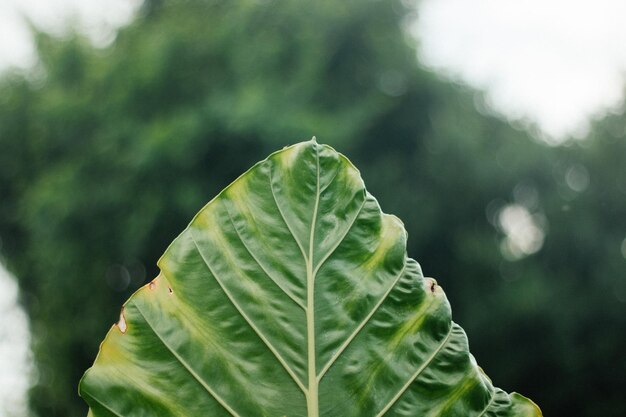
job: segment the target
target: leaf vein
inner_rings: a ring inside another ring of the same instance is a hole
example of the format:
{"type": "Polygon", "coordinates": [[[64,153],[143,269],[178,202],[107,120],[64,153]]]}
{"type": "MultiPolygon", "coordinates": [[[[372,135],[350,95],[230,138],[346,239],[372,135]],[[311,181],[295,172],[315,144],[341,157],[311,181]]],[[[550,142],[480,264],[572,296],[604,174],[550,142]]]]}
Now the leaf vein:
{"type": "Polygon", "coordinates": [[[111,408],[101,400],[93,395],[92,393],[86,393],[99,404],[116,416],[119,417],[124,417],[120,414],[115,410],[111,408]]]}
{"type": "Polygon", "coordinates": [[[227,204],[225,204],[227,213],[230,221],[239,239],[244,247],[251,256],[256,263],[263,271],[271,281],[287,295],[290,299],[304,310],[306,311],[306,308],[301,301],[297,300],[295,296],[276,280],[262,264],[244,240],[242,236],[234,222],[227,204]]]}
{"type": "Polygon", "coordinates": [[[494,388],[494,390],[491,397],[489,401],[486,405],[482,411],[477,417],[483,417],[486,412],[489,408],[493,402],[496,396],[496,391],[494,388]]]}
{"type": "Polygon", "coordinates": [[[243,310],[226,287],[220,278],[216,274],[212,268],[208,260],[200,249],[192,233],[190,233],[191,238],[199,254],[209,271],[226,295],[229,300],[244,319],[268,348],[306,396],[307,390],[295,373],[276,349],[263,334],[243,310]]]}
{"type": "Polygon", "coordinates": [[[437,417],[442,417],[450,408],[452,406],[458,402],[468,390],[476,384],[476,380],[471,378],[476,374],[476,368],[471,369],[473,372],[466,376],[463,381],[448,397],[439,408],[437,417]]]}
{"type": "Polygon", "coordinates": [[[333,176],[327,183],[327,184],[320,188],[320,194],[324,193],[327,188],[332,184],[337,177],[338,173],[339,173],[340,169],[338,168],[333,175],[333,176]]]}
{"type": "Polygon", "coordinates": [[[400,272],[395,278],[392,283],[376,304],[360,324],[333,355],[322,369],[317,377],[319,382],[326,373],[348,346],[356,336],[366,325],[399,281],[406,269],[407,261],[405,257],[405,262],[400,272]]]}
{"type": "Polygon", "coordinates": [[[298,246],[306,263],[307,257],[304,249],[301,243],[295,234],[291,226],[287,220],[278,201],[274,190],[273,183],[273,166],[270,166],[270,190],[274,201],[277,207],[279,213],[282,219],[298,246]]]}
{"type": "Polygon", "coordinates": [[[323,265],[330,257],[340,245],[343,241],[353,226],[363,209],[367,200],[367,197],[365,197],[355,215],[340,238],[339,238],[335,244],[319,262],[314,271],[314,277],[323,265]]]}
{"type": "Polygon", "coordinates": [[[405,384],[391,400],[387,404],[375,417],[382,417],[396,402],[404,393],[408,388],[415,380],[430,364],[445,345],[448,341],[453,332],[454,327],[454,323],[452,323],[449,332],[439,345],[428,358],[414,373],[405,384]]]}
{"type": "Polygon", "coordinates": [[[317,143],[315,143],[316,159],[316,193],[310,229],[309,244],[309,257],[305,258],[306,262],[307,280],[307,307],[306,311],[307,331],[307,356],[308,388],[310,396],[307,405],[307,413],[309,417],[319,417],[319,406],[318,389],[319,385],[316,374],[316,351],[315,328],[315,308],[314,303],[315,273],[312,266],[313,260],[315,230],[319,206],[320,194],[320,172],[319,149],[317,143]]]}
{"type": "Polygon", "coordinates": [[[218,403],[234,417],[240,417],[238,413],[234,411],[231,406],[228,405],[225,400],[220,397],[204,380],[201,376],[196,373],[193,369],[164,339],[150,322],[137,303],[135,303],[135,307],[148,326],[161,342],[172,354],[177,360],[202,386],[218,403]]]}

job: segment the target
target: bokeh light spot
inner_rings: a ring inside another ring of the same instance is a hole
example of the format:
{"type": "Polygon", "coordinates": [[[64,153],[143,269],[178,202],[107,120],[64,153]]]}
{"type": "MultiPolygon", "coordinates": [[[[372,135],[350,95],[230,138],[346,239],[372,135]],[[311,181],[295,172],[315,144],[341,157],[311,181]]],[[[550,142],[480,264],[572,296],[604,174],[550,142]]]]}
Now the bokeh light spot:
{"type": "Polygon", "coordinates": [[[565,178],[567,184],[569,188],[576,192],[582,192],[586,190],[589,185],[590,180],[588,171],[585,167],[579,164],[577,164],[570,167],[567,172],[565,178]]]}
{"type": "Polygon", "coordinates": [[[527,208],[519,204],[509,204],[501,209],[498,215],[498,226],[505,236],[501,243],[501,251],[503,256],[509,260],[518,260],[539,251],[543,245],[545,235],[545,231],[542,226],[543,220],[536,215],[531,214],[527,208]]]}

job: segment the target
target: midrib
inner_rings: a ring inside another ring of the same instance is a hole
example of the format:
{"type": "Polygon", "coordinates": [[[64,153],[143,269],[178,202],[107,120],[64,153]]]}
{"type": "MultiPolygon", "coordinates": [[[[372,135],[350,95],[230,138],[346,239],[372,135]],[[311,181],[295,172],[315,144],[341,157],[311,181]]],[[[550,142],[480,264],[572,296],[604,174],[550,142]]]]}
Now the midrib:
{"type": "Polygon", "coordinates": [[[313,268],[313,256],[314,236],[320,196],[320,175],[319,152],[318,145],[315,143],[316,155],[316,166],[317,170],[316,185],[316,195],[310,231],[309,248],[308,259],[306,259],[307,284],[307,306],[306,310],[307,328],[307,341],[308,347],[307,351],[308,361],[308,381],[307,404],[307,413],[308,417],[319,417],[319,407],[318,388],[319,382],[317,378],[316,363],[315,334],[314,286],[315,278],[315,274],[313,268]]]}

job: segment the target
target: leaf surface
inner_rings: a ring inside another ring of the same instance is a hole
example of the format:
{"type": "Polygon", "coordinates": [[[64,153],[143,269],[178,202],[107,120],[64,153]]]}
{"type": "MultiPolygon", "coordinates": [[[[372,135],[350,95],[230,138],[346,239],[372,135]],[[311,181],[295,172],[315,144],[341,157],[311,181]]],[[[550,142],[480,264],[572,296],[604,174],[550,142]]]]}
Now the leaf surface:
{"type": "Polygon", "coordinates": [[[471,357],[464,331],[451,320],[450,306],[442,289],[430,278],[424,278],[418,263],[406,256],[406,233],[400,219],[382,212],[377,202],[366,190],[358,171],[343,155],[311,140],[278,151],[249,170],[208,203],[169,247],[158,263],[161,271],[157,278],[136,292],[123,307],[120,320],[107,334],[93,367],[88,370],[80,383],[80,394],[88,402],[92,417],[131,416],[298,417],[390,417],[394,416],[523,417],[541,416],[540,410],[528,399],[496,389],[471,357]]]}

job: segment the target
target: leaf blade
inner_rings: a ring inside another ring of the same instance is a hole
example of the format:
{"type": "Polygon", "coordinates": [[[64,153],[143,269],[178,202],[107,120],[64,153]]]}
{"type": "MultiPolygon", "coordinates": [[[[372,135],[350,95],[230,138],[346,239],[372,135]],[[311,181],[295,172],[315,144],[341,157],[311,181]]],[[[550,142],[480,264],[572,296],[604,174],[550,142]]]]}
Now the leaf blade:
{"type": "Polygon", "coordinates": [[[117,412],[128,417],[152,410],[159,415],[187,416],[204,414],[234,416],[372,416],[541,416],[539,409],[523,397],[495,389],[470,356],[464,331],[451,321],[450,307],[443,291],[432,279],[424,278],[418,263],[406,256],[406,233],[400,219],[382,213],[376,200],[368,194],[357,169],[344,156],[312,140],[280,150],[254,166],[206,205],[159,259],[160,277],[134,294],[123,309],[124,326],[114,326],[103,343],[95,363],[81,381],[80,390],[95,417],[117,412]]]}

